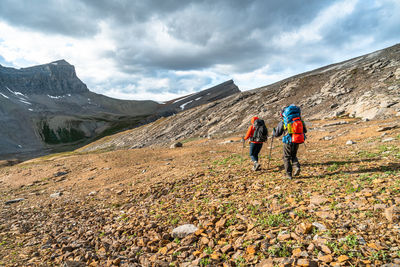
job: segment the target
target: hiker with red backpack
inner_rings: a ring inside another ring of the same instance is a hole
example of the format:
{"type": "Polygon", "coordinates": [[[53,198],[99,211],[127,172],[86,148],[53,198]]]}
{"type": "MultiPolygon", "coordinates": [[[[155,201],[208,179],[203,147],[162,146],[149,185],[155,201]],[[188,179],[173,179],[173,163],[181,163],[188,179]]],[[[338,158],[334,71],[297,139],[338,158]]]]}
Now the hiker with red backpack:
{"type": "Polygon", "coordinates": [[[285,107],[281,110],[280,115],[282,119],[279,123],[276,128],[273,129],[273,137],[278,137],[283,135],[282,142],[283,140],[283,161],[287,179],[292,179],[292,175],[297,177],[300,173],[300,164],[297,157],[297,152],[300,144],[305,142],[305,134],[307,130],[305,125],[301,118],[301,113],[300,108],[294,105],[289,106],[285,107]]]}
{"type": "Polygon", "coordinates": [[[253,163],[253,170],[256,171],[260,169],[259,158],[259,154],[262,148],[264,142],[267,140],[268,136],[268,131],[263,120],[258,118],[259,117],[253,117],[251,120],[251,125],[250,125],[246,134],[243,141],[249,139],[250,139],[249,144],[250,142],[250,157],[253,163]]]}

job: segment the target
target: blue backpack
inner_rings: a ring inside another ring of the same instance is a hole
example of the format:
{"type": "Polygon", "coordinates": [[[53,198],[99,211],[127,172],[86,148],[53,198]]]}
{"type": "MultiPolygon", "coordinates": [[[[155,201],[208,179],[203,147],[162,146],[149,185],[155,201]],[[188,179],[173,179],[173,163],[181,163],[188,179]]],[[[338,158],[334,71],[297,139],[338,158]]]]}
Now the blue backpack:
{"type": "Polygon", "coordinates": [[[305,137],[305,135],[303,131],[303,122],[301,119],[301,112],[300,108],[292,104],[286,108],[282,114],[284,126],[284,129],[287,130],[288,134],[284,136],[282,140],[283,142],[288,144],[293,143],[304,143],[305,137]]]}

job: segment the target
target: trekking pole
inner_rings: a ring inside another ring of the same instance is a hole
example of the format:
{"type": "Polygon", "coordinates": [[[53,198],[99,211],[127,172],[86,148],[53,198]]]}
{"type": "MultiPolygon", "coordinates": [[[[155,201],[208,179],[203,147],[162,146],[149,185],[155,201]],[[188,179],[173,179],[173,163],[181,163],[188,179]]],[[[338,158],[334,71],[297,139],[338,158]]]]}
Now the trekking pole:
{"type": "Polygon", "coordinates": [[[270,151],[268,163],[267,169],[269,169],[270,165],[270,162],[272,153],[272,149],[273,143],[274,135],[272,135],[271,140],[270,151]]]}
{"type": "Polygon", "coordinates": [[[242,153],[241,154],[243,159],[244,156],[243,151],[244,153],[245,144],[244,135],[241,140],[242,140],[242,153]]]}

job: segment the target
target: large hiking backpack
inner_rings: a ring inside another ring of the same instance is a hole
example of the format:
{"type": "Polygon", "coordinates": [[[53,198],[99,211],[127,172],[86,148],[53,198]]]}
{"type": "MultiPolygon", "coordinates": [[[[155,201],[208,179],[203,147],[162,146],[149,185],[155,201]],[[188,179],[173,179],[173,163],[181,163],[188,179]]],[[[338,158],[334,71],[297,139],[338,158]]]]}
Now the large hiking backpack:
{"type": "Polygon", "coordinates": [[[283,137],[283,142],[286,143],[300,143],[298,144],[304,143],[305,137],[303,130],[303,122],[301,119],[301,113],[300,108],[294,105],[291,105],[286,108],[282,114],[283,118],[284,128],[289,133],[283,137]]]}
{"type": "Polygon", "coordinates": [[[250,138],[251,141],[258,142],[265,142],[267,139],[268,135],[268,131],[265,125],[264,120],[260,119],[258,119],[254,121],[254,132],[253,137],[250,138]]]}

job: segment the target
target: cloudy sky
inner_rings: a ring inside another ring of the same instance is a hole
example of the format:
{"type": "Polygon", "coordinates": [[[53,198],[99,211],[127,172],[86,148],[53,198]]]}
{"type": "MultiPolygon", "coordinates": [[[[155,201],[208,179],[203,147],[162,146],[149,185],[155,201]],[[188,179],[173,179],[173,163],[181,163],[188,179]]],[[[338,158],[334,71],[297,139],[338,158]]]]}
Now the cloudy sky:
{"type": "Polygon", "coordinates": [[[395,0],[245,0],[52,0],[0,0],[0,65],[18,68],[47,63],[63,58],[76,67],[77,75],[92,91],[120,99],[150,99],[160,101],[168,100],[213,86],[232,78],[242,91],[266,85],[293,75],[378,50],[400,42],[400,1],[395,0]]]}

